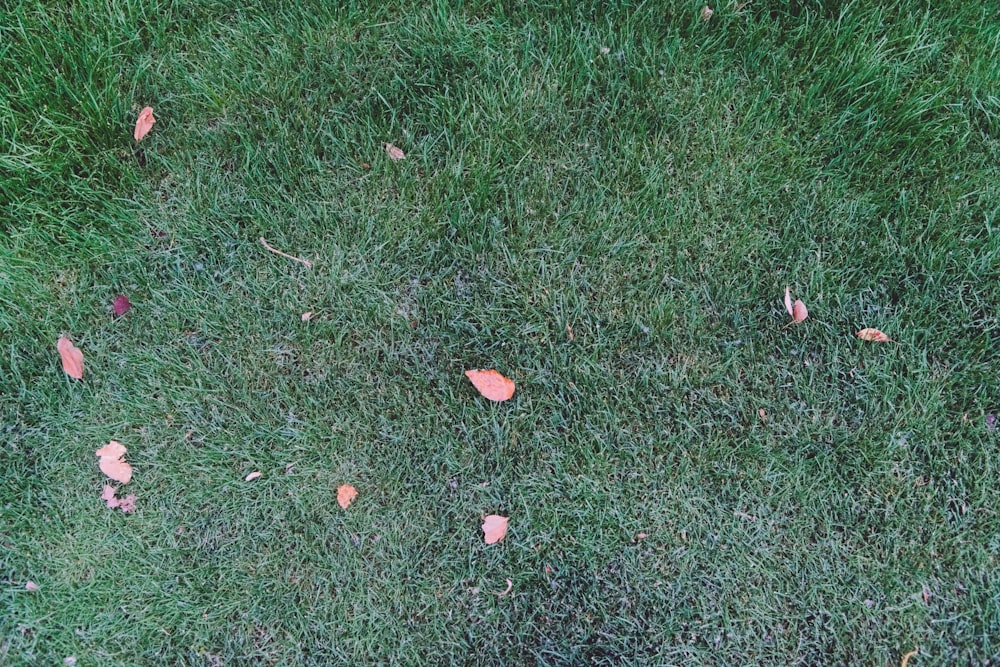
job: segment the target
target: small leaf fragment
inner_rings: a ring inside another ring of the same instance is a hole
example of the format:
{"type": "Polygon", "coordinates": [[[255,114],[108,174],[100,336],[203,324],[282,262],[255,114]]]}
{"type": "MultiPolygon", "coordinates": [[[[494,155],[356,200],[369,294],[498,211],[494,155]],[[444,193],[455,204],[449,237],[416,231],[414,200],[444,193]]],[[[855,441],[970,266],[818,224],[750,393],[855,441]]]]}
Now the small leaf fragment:
{"type": "Polygon", "coordinates": [[[102,492],[101,499],[105,501],[107,507],[111,509],[119,507],[120,503],[119,499],[115,497],[116,489],[109,485],[104,485],[102,492]]]}
{"type": "Polygon", "coordinates": [[[116,317],[120,317],[126,313],[131,308],[131,304],[126,295],[122,294],[114,298],[113,307],[113,312],[116,317]]]}
{"type": "Polygon", "coordinates": [[[876,328],[866,328],[857,332],[857,337],[862,340],[873,342],[888,342],[892,340],[883,332],[876,328]]]}
{"type": "Polygon", "coordinates": [[[710,20],[714,13],[714,11],[708,5],[704,5],[700,11],[700,17],[702,21],[706,22],[710,20]]]}
{"type": "Polygon", "coordinates": [[[245,476],[245,481],[249,482],[258,478],[262,476],[262,473],[259,471],[254,471],[245,476]]]}
{"type": "Polygon", "coordinates": [[[789,287],[786,286],[784,297],[784,303],[786,310],[791,317],[794,323],[800,323],[808,317],[808,309],[802,300],[795,300],[794,305],[792,301],[789,287]]]}
{"type": "Polygon", "coordinates": [[[301,314],[301,321],[306,322],[311,320],[313,316],[313,312],[311,311],[307,311],[301,314]]]}
{"type": "Polygon", "coordinates": [[[480,393],[488,399],[497,402],[505,401],[511,398],[515,391],[515,383],[495,370],[469,370],[464,373],[480,393]]]}
{"type": "Polygon", "coordinates": [[[337,502],[343,509],[347,509],[348,507],[358,494],[357,490],[351,485],[345,484],[338,487],[337,494],[337,502]]]}
{"type": "Polygon", "coordinates": [[[500,598],[504,597],[510,593],[514,584],[510,578],[506,578],[507,585],[504,591],[500,592],[494,592],[493,594],[500,598]]]}
{"type": "Polygon", "coordinates": [[[141,110],[137,119],[134,131],[134,138],[137,142],[142,140],[150,131],[156,120],[153,115],[153,108],[147,106],[141,110]]]}
{"type": "Polygon", "coordinates": [[[484,518],[482,526],[486,545],[493,544],[503,539],[507,532],[509,518],[497,515],[489,515],[484,518]]]}
{"type": "Polygon", "coordinates": [[[57,349],[60,355],[64,372],[71,377],[78,380],[82,379],[84,361],[82,351],[75,347],[71,341],[64,336],[60,336],[57,342],[57,349]]]}
{"type": "Polygon", "coordinates": [[[35,582],[31,581],[27,581],[25,584],[25,590],[31,592],[35,592],[40,590],[40,588],[35,582]]]}
{"type": "Polygon", "coordinates": [[[137,498],[135,494],[129,494],[120,500],[119,505],[119,509],[125,513],[134,513],[136,509],[136,502],[137,498]]]}
{"type": "Polygon", "coordinates": [[[384,146],[387,153],[392,160],[396,161],[401,160],[405,158],[405,153],[399,148],[390,143],[385,143],[384,146]]]}
{"type": "Polygon", "coordinates": [[[95,451],[95,455],[102,458],[121,458],[128,450],[119,442],[112,440],[109,444],[102,447],[95,451]]]}
{"type": "Polygon", "coordinates": [[[110,478],[121,483],[126,484],[131,480],[132,474],[132,468],[128,463],[124,461],[123,457],[127,450],[122,444],[112,440],[108,444],[94,452],[99,458],[99,467],[102,472],[110,478]]]}

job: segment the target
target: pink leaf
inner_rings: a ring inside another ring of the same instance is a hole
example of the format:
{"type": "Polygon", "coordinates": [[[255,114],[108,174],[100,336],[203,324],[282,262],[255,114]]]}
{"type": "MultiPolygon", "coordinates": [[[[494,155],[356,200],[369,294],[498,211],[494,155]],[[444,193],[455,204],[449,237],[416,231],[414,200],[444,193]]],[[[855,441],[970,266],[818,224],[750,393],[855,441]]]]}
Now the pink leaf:
{"type": "Polygon", "coordinates": [[[123,513],[134,513],[136,509],[136,502],[137,498],[135,494],[129,494],[120,500],[119,507],[123,513]]]}
{"type": "Polygon", "coordinates": [[[249,482],[256,479],[262,476],[262,473],[259,471],[254,471],[245,476],[245,481],[249,482]]]}
{"type": "Polygon", "coordinates": [[[486,545],[493,544],[502,540],[506,535],[508,526],[509,518],[497,515],[489,515],[484,518],[482,526],[486,545]]]}
{"type": "Polygon", "coordinates": [[[35,582],[31,581],[27,581],[25,584],[25,590],[31,592],[35,592],[40,590],[40,588],[35,582]]]}
{"type": "Polygon", "coordinates": [[[116,317],[120,317],[126,313],[131,308],[131,304],[126,295],[122,294],[114,298],[113,307],[113,312],[116,317]]]}
{"type": "Polygon", "coordinates": [[[64,372],[71,377],[79,380],[82,379],[84,361],[82,351],[75,347],[71,341],[64,336],[60,336],[57,342],[57,349],[60,355],[64,372]]]}
{"type": "Polygon", "coordinates": [[[392,160],[396,161],[401,160],[405,158],[405,154],[402,150],[395,146],[387,142],[384,146],[387,153],[392,160]]]}
{"type": "Polygon", "coordinates": [[[155,121],[152,108],[147,106],[141,110],[136,122],[134,133],[134,138],[137,142],[143,139],[150,131],[155,121]]]}

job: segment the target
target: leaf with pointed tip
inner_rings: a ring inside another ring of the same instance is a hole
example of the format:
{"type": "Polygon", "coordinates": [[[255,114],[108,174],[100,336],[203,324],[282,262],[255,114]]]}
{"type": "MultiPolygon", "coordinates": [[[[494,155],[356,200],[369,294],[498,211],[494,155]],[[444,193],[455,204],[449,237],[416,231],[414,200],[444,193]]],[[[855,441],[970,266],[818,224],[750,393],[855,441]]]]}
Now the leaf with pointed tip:
{"type": "Polygon", "coordinates": [[[515,383],[495,370],[471,370],[464,372],[475,387],[484,397],[496,402],[506,401],[512,397],[515,391],[515,383]]]}
{"type": "Polygon", "coordinates": [[[137,142],[142,140],[150,131],[156,120],[153,115],[153,108],[147,106],[142,109],[137,119],[134,131],[134,138],[137,142]]]}
{"type": "Polygon", "coordinates": [[[808,317],[808,311],[806,306],[803,301],[797,299],[793,305],[792,319],[794,323],[800,323],[808,317]]]}
{"type": "Polygon", "coordinates": [[[75,347],[71,341],[64,336],[60,336],[57,342],[57,349],[60,355],[64,372],[71,377],[79,380],[82,379],[84,361],[82,351],[75,347]]]}

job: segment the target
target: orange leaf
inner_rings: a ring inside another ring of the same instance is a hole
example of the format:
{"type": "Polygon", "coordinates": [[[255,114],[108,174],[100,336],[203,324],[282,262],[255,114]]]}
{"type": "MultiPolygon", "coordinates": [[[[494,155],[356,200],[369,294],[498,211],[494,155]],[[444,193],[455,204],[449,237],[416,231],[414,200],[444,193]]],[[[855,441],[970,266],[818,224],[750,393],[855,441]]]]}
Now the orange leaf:
{"type": "Polygon", "coordinates": [[[392,160],[396,161],[401,160],[405,158],[405,154],[402,150],[395,146],[389,143],[385,143],[384,146],[387,153],[392,160]]]}
{"type": "Polygon", "coordinates": [[[337,503],[345,510],[357,496],[357,490],[352,485],[345,484],[338,487],[337,494],[337,503]]]}
{"type": "Polygon", "coordinates": [[[478,391],[485,397],[493,401],[500,402],[510,399],[515,391],[515,383],[495,370],[471,370],[464,372],[478,391]]]}
{"type": "Polygon", "coordinates": [[[245,481],[249,482],[262,476],[262,473],[259,471],[254,471],[245,476],[245,481]]]}
{"type": "Polygon", "coordinates": [[[134,139],[138,141],[142,140],[151,130],[155,120],[152,107],[147,106],[141,110],[137,119],[134,132],[134,139]]]}
{"type": "Polygon", "coordinates": [[[83,369],[83,356],[82,351],[75,347],[69,339],[61,335],[57,342],[57,349],[60,355],[64,372],[71,377],[78,379],[82,379],[83,369]]]}
{"type": "Polygon", "coordinates": [[[857,332],[856,336],[862,340],[874,342],[888,342],[892,340],[883,332],[876,328],[866,328],[857,332]]]}
{"type": "Polygon", "coordinates": [[[505,536],[507,531],[509,518],[497,515],[489,515],[484,518],[482,527],[485,537],[485,544],[493,544],[502,540],[505,536]]]}

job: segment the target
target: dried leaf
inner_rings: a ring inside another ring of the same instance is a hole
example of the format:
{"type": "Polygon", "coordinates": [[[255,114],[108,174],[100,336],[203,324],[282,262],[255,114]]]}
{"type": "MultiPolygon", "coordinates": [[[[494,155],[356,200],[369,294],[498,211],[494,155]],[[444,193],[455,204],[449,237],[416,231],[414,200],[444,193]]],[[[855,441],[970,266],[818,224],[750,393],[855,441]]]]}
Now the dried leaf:
{"type": "Polygon", "coordinates": [[[337,502],[343,509],[347,509],[348,507],[358,494],[356,489],[352,485],[345,484],[338,487],[337,494],[337,502]]]}
{"type": "Polygon", "coordinates": [[[492,593],[498,597],[504,597],[510,593],[512,589],[513,585],[511,578],[507,578],[506,581],[507,585],[505,590],[501,592],[492,593]]]}
{"type": "Polygon", "coordinates": [[[82,351],[75,347],[69,339],[61,335],[57,342],[57,349],[60,355],[64,372],[71,377],[79,380],[82,379],[83,369],[83,356],[82,351]]]}
{"type": "Polygon", "coordinates": [[[40,588],[35,582],[31,581],[27,581],[25,584],[25,590],[31,592],[35,592],[40,590],[40,588]]]}
{"type": "Polygon", "coordinates": [[[714,11],[708,6],[706,5],[701,8],[700,15],[701,20],[706,22],[710,20],[714,13],[714,11]]]}
{"type": "Polygon", "coordinates": [[[930,590],[926,584],[922,584],[922,589],[921,594],[924,604],[930,604],[930,602],[932,595],[930,590]]]}
{"type": "Polygon", "coordinates": [[[485,397],[492,401],[501,402],[510,399],[515,391],[515,383],[495,370],[471,370],[464,372],[478,391],[485,397]]]}
{"type": "Polygon", "coordinates": [[[919,654],[919,649],[915,647],[915,649],[903,655],[902,658],[900,667],[907,667],[910,659],[915,656],[919,654]]]}
{"type": "Polygon", "coordinates": [[[888,342],[892,340],[883,332],[876,328],[866,328],[857,332],[856,336],[862,340],[874,342],[888,342]]]}
{"type": "Polygon", "coordinates": [[[113,312],[116,317],[120,317],[126,313],[131,308],[131,304],[126,295],[122,294],[115,298],[113,304],[113,312]]]}
{"type": "Polygon", "coordinates": [[[387,153],[392,160],[396,161],[401,160],[405,158],[405,154],[402,150],[395,146],[389,143],[385,143],[384,146],[387,153]]]}
{"type": "Polygon", "coordinates": [[[123,513],[134,513],[136,509],[136,502],[137,498],[135,494],[129,494],[120,500],[119,507],[123,513]]]}
{"type": "Polygon", "coordinates": [[[760,418],[762,422],[766,424],[767,420],[767,417],[766,412],[763,408],[759,408],[758,411],[759,418],[760,418]]]}
{"type": "Polygon", "coordinates": [[[307,311],[301,314],[301,321],[306,322],[312,319],[313,313],[312,311],[307,311]]]}
{"type": "Polygon", "coordinates": [[[502,540],[505,536],[507,531],[509,518],[497,515],[489,515],[484,518],[482,526],[486,544],[493,544],[502,540]]]}
{"type": "Polygon", "coordinates": [[[102,458],[111,458],[115,459],[120,458],[128,451],[121,443],[111,440],[109,444],[102,447],[95,451],[95,455],[102,458]]]}
{"type": "Polygon", "coordinates": [[[649,537],[649,534],[645,532],[639,532],[636,536],[636,540],[643,540],[649,537]]]}
{"type": "Polygon", "coordinates": [[[100,470],[110,478],[120,482],[126,484],[131,480],[132,474],[132,467],[122,459],[127,450],[124,446],[117,442],[112,440],[109,444],[97,450],[94,454],[100,457],[99,466],[100,470]]]}
{"type": "Polygon", "coordinates": [[[262,476],[262,473],[259,471],[254,471],[245,476],[245,481],[249,482],[258,478],[262,476]]]}
{"type": "Polygon", "coordinates": [[[152,107],[147,106],[141,110],[137,119],[134,132],[134,139],[138,141],[142,140],[149,132],[155,122],[152,107]]]}
{"type": "Polygon", "coordinates": [[[791,316],[794,323],[800,323],[808,317],[808,311],[806,305],[800,300],[796,300],[793,305],[788,285],[786,287],[784,298],[784,304],[789,315],[791,316]]]}
{"type": "Polygon", "coordinates": [[[113,509],[119,507],[120,501],[115,497],[116,489],[109,485],[104,485],[102,492],[101,499],[105,501],[108,508],[113,509]]]}

